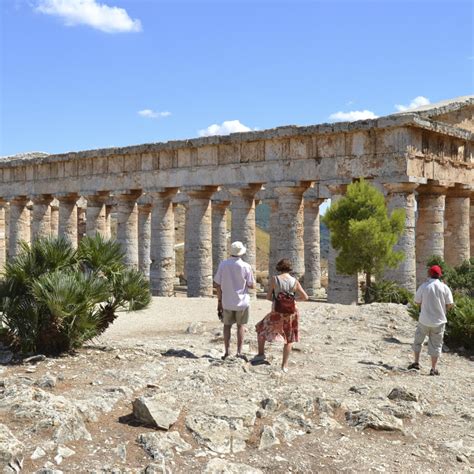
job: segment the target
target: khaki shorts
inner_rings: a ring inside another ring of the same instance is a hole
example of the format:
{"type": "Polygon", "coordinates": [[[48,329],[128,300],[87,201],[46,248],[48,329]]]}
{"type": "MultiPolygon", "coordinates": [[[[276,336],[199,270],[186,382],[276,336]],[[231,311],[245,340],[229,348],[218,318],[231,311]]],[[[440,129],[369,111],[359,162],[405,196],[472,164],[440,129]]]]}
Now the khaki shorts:
{"type": "Polygon", "coordinates": [[[418,322],[418,324],[415,333],[413,348],[414,352],[419,353],[426,338],[428,335],[428,355],[435,357],[439,357],[442,351],[444,331],[445,329],[445,323],[435,327],[430,327],[418,322]]]}
{"type": "Polygon", "coordinates": [[[232,310],[228,310],[224,309],[223,312],[223,321],[224,325],[231,325],[235,323],[238,325],[244,325],[248,323],[249,319],[249,306],[247,308],[241,311],[232,310]]]}

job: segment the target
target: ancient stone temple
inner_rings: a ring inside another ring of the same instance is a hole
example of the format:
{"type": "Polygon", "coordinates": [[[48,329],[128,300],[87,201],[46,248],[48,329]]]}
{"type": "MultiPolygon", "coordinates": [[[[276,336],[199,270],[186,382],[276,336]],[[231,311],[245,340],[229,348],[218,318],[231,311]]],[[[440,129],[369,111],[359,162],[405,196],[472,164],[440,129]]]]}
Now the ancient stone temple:
{"type": "MultiPolygon", "coordinates": [[[[458,264],[473,254],[474,227],[473,196],[474,174],[474,96],[467,96],[372,120],[300,127],[288,126],[268,130],[170,142],[51,155],[44,154],[6,157],[0,160],[0,265],[17,254],[20,240],[29,241],[45,235],[66,235],[75,245],[83,233],[110,235],[110,214],[117,215],[117,238],[125,251],[127,264],[139,268],[149,276],[154,295],[173,295],[175,268],[174,206],[176,202],[185,203],[185,266],[188,296],[208,296],[212,294],[213,263],[225,257],[227,230],[226,210],[231,209],[231,240],[242,240],[247,247],[246,261],[256,267],[255,220],[256,202],[267,202],[270,207],[270,273],[277,260],[285,256],[293,261],[296,274],[303,277],[307,293],[314,294],[320,286],[319,206],[326,199],[339,200],[352,180],[364,177],[385,193],[389,208],[404,208],[407,212],[405,233],[397,244],[405,253],[404,262],[386,275],[412,291],[425,278],[427,258],[434,254],[443,256],[450,265],[458,264]]],[[[335,267],[335,251],[331,249],[329,257],[328,301],[351,304],[357,300],[357,277],[338,274],[335,267]]]]}

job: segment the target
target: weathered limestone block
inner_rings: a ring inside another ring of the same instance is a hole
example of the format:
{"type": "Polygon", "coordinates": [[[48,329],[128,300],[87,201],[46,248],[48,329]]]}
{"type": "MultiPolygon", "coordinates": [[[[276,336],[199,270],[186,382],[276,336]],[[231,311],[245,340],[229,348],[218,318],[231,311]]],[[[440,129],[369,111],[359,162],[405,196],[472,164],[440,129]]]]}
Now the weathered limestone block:
{"type": "Polygon", "coordinates": [[[471,257],[474,256],[474,193],[471,193],[470,202],[470,253],[471,257]]]}
{"type": "Polygon", "coordinates": [[[174,213],[172,199],[177,192],[177,188],[170,188],[155,192],[150,194],[153,199],[151,221],[151,237],[150,256],[151,260],[150,277],[153,296],[169,296],[173,295],[174,289],[175,267],[175,254],[174,250],[175,238],[175,228],[174,213]]]}
{"type": "Polygon", "coordinates": [[[138,246],[139,270],[145,275],[147,279],[150,277],[150,265],[151,261],[150,257],[151,237],[151,215],[152,205],[149,203],[138,203],[138,246]]]}
{"type": "Polygon", "coordinates": [[[50,205],[53,200],[53,195],[47,194],[34,196],[32,197],[33,205],[33,211],[31,229],[31,238],[34,240],[43,237],[51,237],[51,209],[50,205]]]}
{"type": "Polygon", "coordinates": [[[99,191],[99,192],[85,195],[87,200],[86,223],[86,232],[88,236],[95,236],[97,233],[104,237],[107,237],[106,201],[109,199],[109,191],[99,191]]]}
{"type": "Polygon", "coordinates": [[[307,189],[308,185],[286,185],[282,184],[272,188],[278,196],[279,234],[278,241],[277,261],[283,258],[287,258],[292,262],[294,275],[298,278],[302,277],[304,273],[304,256],[303,223],[303,192],[307,189]]]}
{"type": "Polygon", "coordinates": [[[229,201],[216,201],[212,200],[212,251],[213,271],[213,275],[216,274],[219,263],[226,259],[228,257],[227,252],[227,209],[230,203],[229,201]]]}
{"type": "Polygon", "coordinates": [[[59,202],[59,215],[58,234],[65,237],[70,241],[74,248],[76,248],[78,243],[78,226],[77,201],[79,197],[77,193],[70,193],[68,194],[58,195],[57,198],[59,202]]]}
{"type": "Polygon", "coordinates": [[[186,192],[189,198],[188,206],[186,211],[185,224],[185,269],[187,277],[187,293],[189,297],[211,296],[213,289],[212,260],[212,228],[211,205],[210,197],[218,188],[214,186],[187,189],[186,192]]]}
{"type": "Polygon", "coordinates": [[[320,205],[325,199],[318,199],[304,198],[304,261],[305,265],[304,282],[305,291],[311,296],[316,295],[321,287],[321,273],[320,250],[320,215],[319,213],[320,205]]]}
{"type": "Polygon", "coordinates": [[[471,191],[470,187],[457,186],[457,187],[448,189],[446,198],[445,221],[446,226],[444,233],[445,243],[444,254],[444,258],[447,264],[451,266],[458,266],[464,261],[470,259],[470,197],[471,191]]]}
{"type": "Polygon", "coordinates": [[[416,199],[414,194],[417,184],[411,183],[391,183],[385,185],[387,192],[387,205],[389,212],[400,208],[405,210],[405,229],[397,244],[393,247],[395,251],[402,251],[405,256],[403,260],[396,269],[387,269],[384,276],[388,280],[393,280],[399,285],[414,293],[416,290],[416,268],[415,245],[415,207],[416,199]]]}
{"type": "Polygon", "coordinates": [[[138,268],[138,214],[137,199],[141,194],[141,190],[133,190],[116,195],[117,203],[117,240],[121,245],[124,252],[124,262],[126,266],[138,268]]]}
{"type": "Polygon", "coordinates": [[[418,187],[418,218],[416,224],[416,271],[417,287],[427,278],[427,262],[431,256],[436,255],[444,258],[444,228],[445,208],[446,188],[442,186],[427,185],[418,187]]]}
{"type": "MultiPolygon", "coordinates": [[[[353,304],[357,304],[358,300],[358,280],[357,275],[346,275],[338,273],[336,267],[336,262],[337,252],[330,243],[328,259],[328,295],[327,297],[328,303],[353,304]]],[[[330,189],[332,202],[334,203],[343,197],[346,189],[346,185],[342,185],[338,186],[331,186],[330,189]]]]}
{"type": "Polygon", "coordinates": [[[10,202],[10,214],[9,237],[9,258],[12,259],[18,255],[20,248],[20,241],[30,242],[30,212],[27,206],[28,200],[26,196],[19,196],[14,198],[10,202]]]}

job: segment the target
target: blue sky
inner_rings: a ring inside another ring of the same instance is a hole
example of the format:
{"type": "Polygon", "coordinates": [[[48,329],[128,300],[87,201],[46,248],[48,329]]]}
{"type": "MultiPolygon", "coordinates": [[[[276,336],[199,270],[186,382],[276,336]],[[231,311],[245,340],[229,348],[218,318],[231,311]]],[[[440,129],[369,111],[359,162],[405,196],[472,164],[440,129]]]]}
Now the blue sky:
{"type": "Polygon", "coordinates": [[[0,0],[2,28],[0,45],[1,91],[0,156],[29,151],[61,152],[162,141],[249,129],[263,129],[290,124],[314,124],[341,119],[387,115],[412,104],[421,104],[473,93],[473,3],[468,1],[317,1],[223,0],[219,1],[103,0],[0,0]]]}

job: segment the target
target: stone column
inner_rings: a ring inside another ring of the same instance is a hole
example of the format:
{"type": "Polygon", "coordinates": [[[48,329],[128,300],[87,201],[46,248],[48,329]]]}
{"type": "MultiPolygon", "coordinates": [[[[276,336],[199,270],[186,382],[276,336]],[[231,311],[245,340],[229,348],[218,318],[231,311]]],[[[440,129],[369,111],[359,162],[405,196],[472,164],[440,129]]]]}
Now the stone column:
{"type": "Polygon", "coordinates": [[[211,205],[210,197],[218,188],[214,186],[204,186],[206,187],[192,188],[186,191],[189,198],[185,221],[185,237],[186,241],[185,250],[185,264],[187,279],[187,293],[189,297],[212,296],[213,290],[212,259],[212,228],[211,205]]]}
{"type": "Polygon", "coordinates": [[[10,200],[10,213],[9,236],[9,259],[13,259],[19,254],[21,241],[30,242],[30,212],[27,207],[28,199],[26,196],[18,196],[10,200]]]}
{"type": "Polygon", "coordinates": [[[246,254],[241,258],[251,265],[255,277],[256,274],[256,257],[255,212],[255,194],[261,189],[261,184],[229,189],[232,199],[230,208],[232,213],[231,222],[231,242],[241,241],[247,249],[246,254]]]}
{"type": "MultiPolygon", "coordinates": [[[[124,262],[126,266],[138,268],[138,213],[137,200],[141,194],[141,190],[131,190],[117,195],[116,194],[117,206],[117,240],[121,245],[124,254],[124,262]]],[[[104,208],[104,225],[105,223],[105,206],[104,208]]],[[[103,228],[105,232],[105,224],[103,228]]]]}
{"type": "Polygon", "coordinates": [[[6,211],[7,201],[0,197],[0,274],[2,274],[6,263],[6,241],[5,224],[6,226],[5,217],[6,211]]]}
{"type": "Polygon", "coordinates": [[[416,278],[418,287],[427,277],[427,263],[431,256],[436,255],[444,258],[444,223],[446,187],[433,185],[423,185],[418,188],[418,218],[416,224],[416,278]]]}
{"type": "Polygon", "coordinates": [[[77,209],[77,225],[78,239],[78,243],[80,242],[82,238],[86,235],[86,219],[87,217],[86,212],[86,208],[78,206],[77,209]]]}
{"type": "Polygon", "coordinates": [[[32,230],[31,234],[32,241],[39,238],[46,237],[51,237],[51,203],[54,197],[50,194],[36,195],[32,198],[33,204],[32,230]]]}
{"type": "Polygon", "coordinates": [[[449,188],[446,197],[444,241],[445,239],[444,255],[444,259],[447,264],[451,266],[458,266],[464,261],[470,259],[470,199],[471,189],[467,186],[456,186],[453,188],[449,188]]]}
{"type": "Polygon", "coordinates": [[[470,201],[470,256],[473,257],[474,255],[474,193],[471,192],[470,201]]]}
{"type": "Polygon", "coordinates": [[[169,188],[155,191],[150,194],[153,199],[151,221],[151,260],[150,277],[152,294],[156,296],[170,296],[174,295],[175,265],[175,225],[173,204],[172,200],[177,191],[177,188],[169,188]]]}
{"type": "MultiPolygon", "coordinates": [[[[336,267],[336,260],[338,252],[330,244],[329,248],[328,263],[328,282],[327,299],[328,303],[353,304],[357,304],[358,300],[358,275],[346,275],[338,273],[336,267]]],[[[347,186],[345,185],[337,185],[335,186],[330,186],[329,189],[331,194],[332,205],[344,196],[347,186]]]]}
{"type": "Polygon", "coordinates": [[[304,251],[303,228],[303,210],[302,206],[303,198],[303,193],[308,186],[278,186],[273,189],[278,196],[279,235],[278,238],[277,261],[283,258],[288,258],[292,263],[294,276],[299,279],[304,275],[304,251]]]}
{"type": "Polygon", "coordinates": [[[230,203],[229,201],[212,201],[212,251],[213,275],[216,274],[219,263],[226,259],[228,257],[227,248],[227,209],[230,203]]]}
{"type": "Polygon", "coordinates": [[[270,237],[269,252],[268,278],[270,282],[270,279],[277,273],[275,268],[278,261],[278,248],[279,228],[278,197],[272,197],[265,199],[265,201],[269,207],[270,211],[269,224],[269,239],[270,237]]]}
{"type": "Polygon", "coordinates": [[[50,207],[51,207],[51,236],[54,237],[58,237],[59,231],[59,205],[57,201],[57,199],[54,199],[50,207]]]}
{"type": "Polygon", "coordinates": [[[317,295],[318,291],[321,287],[321,271],[320,248],[320,205],[325,199],[304,198],[304,261],[305,265],[304,282],[304,286],[306,291],[309,296],[313,296],[317,295]]]}
{"type": "Polygon", "coordinates": [[[146,277],[148,280],[150,277],[150,262],[151,264],[150,255],[151,233],[151,210],[152,208],[151,203],[138,203],[138,262],[139,260],[138,268],[146,277]]]}
{"type": "Polygon", "coordinates": [[[107,231],[106,202],[109,198],[109,191],[98,191],[100,192],[84,195],[87,201],[86,222],[86,235],[94,237],[98,232],[102,237],[107,238],[109,232],[107,231]]]}
{"type": "Polygon", "coordinates": [[[59,202],[59,222],[58,226],[59,228],[58,232],[60,236],[66,237],[71,243],[74,248],[77,248],[78,242],[78,224],[77,201],[79,197],[77,193],[68,193],[56,196],[59,202]]]}
{"type": "Polygon", "coordinates": [[[418,185],[414,183],[388,183],[384,185],[387,193],[387,207],[390,213],[396,209],[400,208],[405,210],[405,229],[398,242],[394,247],[394,251],[402,251],[404,254],[404,258],[397,268],[387,269],[384,274],[385,279],[394,281],[399,285],[414,293],[416,290],[416,266],[415,243],[415,202],[416,204],[415,190],[418,185]]]}
{"type": "Polygon", "coordinates": [[[113,206],[112,204],[106,204],[105,209],[105,233],[104,237],[108,239],[112,239],[111,224],[111,217],[113,206]]]}

